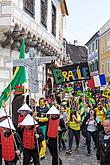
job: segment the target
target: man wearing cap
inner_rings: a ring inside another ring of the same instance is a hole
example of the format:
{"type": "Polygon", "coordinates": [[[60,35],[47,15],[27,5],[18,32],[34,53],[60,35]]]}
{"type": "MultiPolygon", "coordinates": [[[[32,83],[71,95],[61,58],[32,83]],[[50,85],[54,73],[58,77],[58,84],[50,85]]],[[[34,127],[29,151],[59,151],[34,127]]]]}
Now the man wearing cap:
{"type": "Polygon", "coordinates": [[[30,114],[28,114],[25,118],[20,124],[20,126],[23,126],[24,127],[23,132],[23,148],[24,146],[23,155],[23,165],[30,165],[31,156],[33,159],[34,165],[40,165],[39,156],[39,152],[41,145],[42,140],[43,142],[44,137],[42,131],[38,125],[36,124],[38,124],[30,114]]]}
{"type": "Polygon", "coordinates": [[[3,128],[3,132],[1,136],[2,152],[2,156],[4,160],[5,164],[6,165],[16,165],[18,158],[19,155],[23,148],[22,146],[22,142],[18,134],[18,133],[15,132],[15,129],[11,119],[9,117],[7,118],[3,121],[0,123],[0,127],[3,128]]]}

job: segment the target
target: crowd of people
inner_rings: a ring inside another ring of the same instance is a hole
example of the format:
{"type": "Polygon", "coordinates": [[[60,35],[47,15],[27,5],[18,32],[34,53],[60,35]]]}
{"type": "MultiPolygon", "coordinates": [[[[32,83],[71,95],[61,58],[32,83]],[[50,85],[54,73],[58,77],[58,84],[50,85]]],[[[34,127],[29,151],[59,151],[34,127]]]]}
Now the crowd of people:
{"type": "Polygon", "coordinates": [[[83,136],[87,150],[86,157],[91,156],[91,137],[94,143],[94,152],[96,152],[96,156],[98,164],[103,165],[110,165],[110,99],[103,97],[100,91],[92,91],[87,91],[85,97],[82,95],[78,96],[75,92],[67,95],[63,93],[63,97],[57,93],[53,93],[49,95],[44,98],[40,98],[38,102],[28,96],[27,96],[25,101],[23,96],[23,99],[19,107],[19,99],[13,103],[13,107],[16,102],[17,106],[12,114],[12,119],[6,112],[6,105],[4,101],[2,103],[2,107],[0,113],[0,164],[2,165],[2,161],[4,161],[6,165],[16,165],[18,160],[20,165],[30,165],[32,161],[36,165],[40,165],[40,163],[46,156],[46,148],[48,147],[50,153],[52,157],[52,165],[62,165],[62,161],[59,153],[63,151],[68,155],[73,153],[73,146],[72,148],[73,142],[76,144],[75,150],[76,152],[80,150],[79,148],[81,141],[81,137],[83,136]],[[23,153],[23,164],[21,161],[21,153],[23,153]],[[72,137],[75,137],[75,143],[74,141],[72,137]]]}

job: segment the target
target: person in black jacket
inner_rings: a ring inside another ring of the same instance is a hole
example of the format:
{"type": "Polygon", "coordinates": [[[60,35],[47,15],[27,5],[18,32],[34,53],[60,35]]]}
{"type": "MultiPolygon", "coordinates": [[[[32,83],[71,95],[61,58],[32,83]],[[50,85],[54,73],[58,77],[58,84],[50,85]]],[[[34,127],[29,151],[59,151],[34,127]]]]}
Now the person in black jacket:
{"type": "Polygon", "coordinates": [[[98,136],[97,149],[96,155],[98,163],[101,165],[110,165],[110,120],[105,120],[103,123],[104,131],[100,132],[98,136]]]}

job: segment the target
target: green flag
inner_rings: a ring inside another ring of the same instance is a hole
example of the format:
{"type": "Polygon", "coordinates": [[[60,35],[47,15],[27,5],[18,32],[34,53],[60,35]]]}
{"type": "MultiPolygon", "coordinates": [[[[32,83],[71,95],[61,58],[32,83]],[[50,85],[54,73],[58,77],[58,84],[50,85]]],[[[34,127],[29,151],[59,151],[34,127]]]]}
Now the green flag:
{"type": "MultiPolygon", "coordinates": [[[[15,87],[17,85],[19,85],[25,82],[26,82],[26,76],[25,67],[19,66],[21,67],[16,67],[16,70],[15,71],[12,79],[8,86],[5,88],[0,97],[0,108],[2,104],[2,100],[6,101],[5,102],[9,99],[11,92],[15,87]]],[[[22,41],[21,45],[19,58],[24,58],[25,56],[25,48],[24,39],[22,39],[22,41]]]]}

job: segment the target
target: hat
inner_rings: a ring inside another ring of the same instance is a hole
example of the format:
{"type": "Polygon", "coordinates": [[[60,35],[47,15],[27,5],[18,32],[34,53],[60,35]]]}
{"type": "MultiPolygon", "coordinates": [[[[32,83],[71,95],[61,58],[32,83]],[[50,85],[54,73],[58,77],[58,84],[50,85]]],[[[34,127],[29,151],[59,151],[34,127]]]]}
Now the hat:
{"type": "Polygon", "coordinates": [[[24,94],[24,86],[20,85],[16,86],[15,89],[14,94],[24,94]]]}
{"type": "Polygon", "coordinates": [[[29,106],[25,103],[26,104],[22,105],[23,106],[19,108],[17,112],[20,113],[20,111],[29,111],[30,114],[32,111],[29,106]]]}
{"type": "Polygon", "coordinates": [[[8,118],[7,118],[1,122],[0,123],[0,127],[5,128],[10,128],[8,129],[12,128],[10,129],[15,130],[15,128],[13,124],[11,119],[10,118],[9,116],[8,118]]]}
{"type": "Polygon", "coordinates": [[[48,114],[58,114],[58,116],[60,112],[59,111],[53,104],[52,106],[47,113],[48,114]]]}
{"type": "Polygon", "coordinates": [[[29,113],[19,125],[26,126],[30,126],[38,124],[39,123],[35,121],[33,117],[32,117],[29,113]]]}

